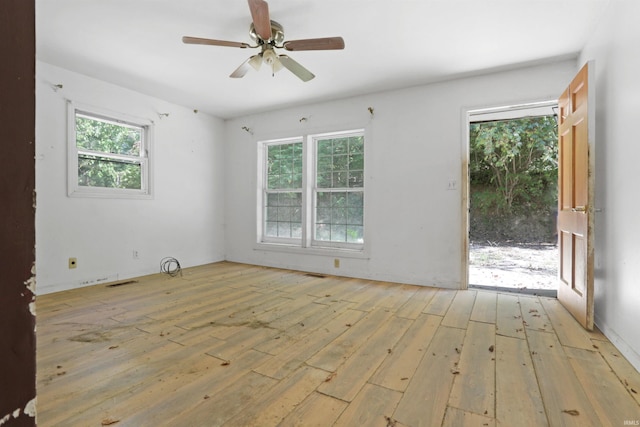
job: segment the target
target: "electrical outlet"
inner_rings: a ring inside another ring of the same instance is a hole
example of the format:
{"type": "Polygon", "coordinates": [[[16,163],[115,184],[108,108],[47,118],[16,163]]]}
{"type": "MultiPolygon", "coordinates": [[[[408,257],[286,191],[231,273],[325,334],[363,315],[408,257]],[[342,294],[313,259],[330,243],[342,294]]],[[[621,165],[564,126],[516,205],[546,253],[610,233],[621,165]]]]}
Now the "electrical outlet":
{"type": "Polygon", "coordinates": [[[77,258],[73,257],[70,257],[68,260],[68,268],[71,269],[75,269],[77,266],[77,258]]]}
{"type": "Polygon", "coordinates": [[[334,259],[334,267],[336,268],[340,268],[340,260],[338,259],[334,259]]]}
{"type": "Polygon", "coordinates": [[[137,260],[138,258],[139,260],[139,253],[138,251],[134,249],[132,252],[132,258],[137,260]]]}

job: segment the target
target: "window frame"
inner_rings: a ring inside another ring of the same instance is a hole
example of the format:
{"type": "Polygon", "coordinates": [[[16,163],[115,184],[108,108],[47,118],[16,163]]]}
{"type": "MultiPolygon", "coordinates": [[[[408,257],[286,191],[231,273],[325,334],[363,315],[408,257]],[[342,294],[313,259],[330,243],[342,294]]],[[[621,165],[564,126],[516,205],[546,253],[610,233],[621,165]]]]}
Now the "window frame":
{"type": "Polygon", "coordinates": [[[129,116],[125,114],[110,111],[89,105],[68,101],[67,110],[68,121],[67,126],[68,139],[67,194],[70,197],[141,199],[152,199],[152,160],[153,122],[150,120],[129,116]],[[77,146],[76,135],[76,119],[78,115],[97,120],[140,129],[141,133],[140,156],[135,156],[81,149],[77,146]],[[90,155],[95,155],[124,163],[139,163],[141,174],[141,189],[112,188],[108,187],[86,186],[80,185],[78,173],[79,158],[81,154],[90,155]]]}
{"type": "MultiPolygon", "coordinates": [[[[366,254],[367,242],[366,219],[366,173],[364,174],[362,187],[350,188],[317,188],[317,142],[322,139],[356,136],[362,136],[364,141],[364,147],[368,147],[368,133],[365,127],[341,131],[309,133],[292,137],[264,140],[258,140],[258,173],[257,240],[258,247],[289,251],[311,253],[341,252],[343,256],[362,256],[366,254]],[[285,144],[293,142],[302,142],[303,169],[302,180],[302,235],[300,239],[271,237],[266,236],[266,202],[268,181],[267,172],[268,147],[274,145],[285,144]],[[317,207],[316,195],[318,191],[322,192],[345,191],[349,190],[361,192],[364,198],[363,209],[363,243],[358,243],[317,240],[315,234],[317,207]]],[[[370,148],[364,148],[364,164],[367,164],[367,153],[370,148]]]]}

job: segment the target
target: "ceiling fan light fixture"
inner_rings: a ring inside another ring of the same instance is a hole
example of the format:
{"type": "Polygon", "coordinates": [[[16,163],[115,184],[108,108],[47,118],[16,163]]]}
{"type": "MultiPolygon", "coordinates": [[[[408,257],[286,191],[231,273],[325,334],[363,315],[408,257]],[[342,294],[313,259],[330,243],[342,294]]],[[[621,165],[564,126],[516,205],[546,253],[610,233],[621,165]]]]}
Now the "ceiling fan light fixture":
{"type": "Polygon", "coordinates": [[[249,59],[249,63],[256,71],[260,71],[259,70],[263,61],[262,54],[257,54],[259,55],[254,55],[249,59]]]}
{"type": "Polygon", "coordinates": [[[266,64],[271,65],[277,60],[277,56],[273,49],[265,49],[263,53],[262,51],[262,56],[263,60],[266,64]]]}

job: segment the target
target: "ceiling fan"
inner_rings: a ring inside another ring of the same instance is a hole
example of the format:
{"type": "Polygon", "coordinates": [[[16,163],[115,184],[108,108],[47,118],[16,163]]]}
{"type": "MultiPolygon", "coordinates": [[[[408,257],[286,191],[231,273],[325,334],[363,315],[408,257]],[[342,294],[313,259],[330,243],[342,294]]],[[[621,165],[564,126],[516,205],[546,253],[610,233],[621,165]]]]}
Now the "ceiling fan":
{"type": "Polygon", "coordinates": [[[239,66],[229,77],[240,78],[244,76],[251,67],[258,71],[263,62],[270,66],[273,74],[284,67],[305,82],[315,78],[314,74],[285,54],[277,54],[275,49],[284,49],[288,51],[321,50],[335,50],[344,49],[344,40],[340,37],[333,37],[295,40],[284,41],[283,27],[277,22],[270,20],[267,1],[261,0],[248,0],[252,18],[249,34],[255,45],[242,42],[235,42],[186,36],[182,38],[184,44],[197,44],[244,48],[260,48],[260,53],[252,56],[239,66]]]}

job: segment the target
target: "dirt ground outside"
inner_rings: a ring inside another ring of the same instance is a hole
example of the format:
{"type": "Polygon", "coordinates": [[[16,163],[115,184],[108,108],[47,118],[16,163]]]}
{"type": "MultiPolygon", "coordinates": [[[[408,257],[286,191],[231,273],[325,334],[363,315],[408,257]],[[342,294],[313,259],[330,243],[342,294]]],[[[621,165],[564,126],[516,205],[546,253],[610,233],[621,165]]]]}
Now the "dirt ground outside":
{"type": "Polygon", "coordinates": [[[558,249],[556,244],[527,244],[511,245],[497,244],[493,245],[472,243],[469,249],[469,285],[506,288],[517,290],[557,290],[558,262],[558,249]]]}

